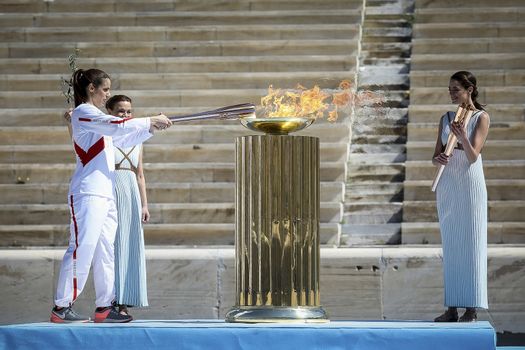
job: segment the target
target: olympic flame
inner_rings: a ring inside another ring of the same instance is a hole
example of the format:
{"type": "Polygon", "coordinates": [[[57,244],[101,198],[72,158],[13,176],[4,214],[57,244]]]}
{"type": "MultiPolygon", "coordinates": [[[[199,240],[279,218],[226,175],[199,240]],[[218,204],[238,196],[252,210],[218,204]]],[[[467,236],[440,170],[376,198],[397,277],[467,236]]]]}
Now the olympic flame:
{"type": "Polygon", "coordinates": [[[340,83],[337,89],[321,89],[317,84],[310,90],[298,83],[295,89],[288,90],[284,89],[276,89],[270,84],[267,95],[261,98],[261,108],[263,117],[298,117],[321,118],[326,116],[329,121],[334,121],[338,119],[340,112],[353,107],[365,101],[375,101],[375,103],[381,103],[381,98],[368,91],[362,91],[356,92],[349,81],[343,79],[340,83]]]}

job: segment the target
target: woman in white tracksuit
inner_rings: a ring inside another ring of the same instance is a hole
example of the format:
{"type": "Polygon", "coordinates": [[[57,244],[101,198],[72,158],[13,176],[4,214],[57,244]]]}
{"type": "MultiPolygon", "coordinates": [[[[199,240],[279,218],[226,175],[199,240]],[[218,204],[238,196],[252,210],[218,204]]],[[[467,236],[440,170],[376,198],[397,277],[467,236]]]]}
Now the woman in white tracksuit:
{"type": "Polygon", "coordinates": [[[129,147],[143,142],[152,136],[152,131],[163,129],[171,125],[171,121],[162,114],[148,118],[123,119],[103,113],[98,107],[102,107],[110,95],[111,82],[109,76],[101,70],[95,69],[78,70],[73,74],[73,83],[76,108],[72,112],[71,122],[74,147],[77,156],[75,171],[71,180],[68,199],[71,217],[69,246],[65,253],[61,266],[54,307],[51,314],[51,322],[87,322],[89,318],[78,315],[71,307],[84,288],[92,263],[96,296],[95,322],[131,322],[131,316],[119,314],[113,303],[115,298],[114,285],[114,242],[117,226],[117,215],[114,198],[114,145],[120,147],[129,147]]]}

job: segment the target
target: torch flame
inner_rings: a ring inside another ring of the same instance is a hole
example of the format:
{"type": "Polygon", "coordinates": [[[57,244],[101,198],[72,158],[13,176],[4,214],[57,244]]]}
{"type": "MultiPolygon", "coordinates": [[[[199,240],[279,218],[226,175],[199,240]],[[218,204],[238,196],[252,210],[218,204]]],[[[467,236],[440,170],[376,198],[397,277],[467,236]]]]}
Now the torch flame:
{"type": "Polygon", "coordinates": [[[338,117],[339,111],[354,104],[359,101],[359,97],[352,89],[352,85],[349,81],[343,80],[336,89],[329,93],[327,89],[322,89],[316,85],[312,89],[307,89],[298,83],[296,89],[292,90],[274,89],[272,85],[269,85],[268,94],[261,98],[261,106],[265,117],[298,117],[321,118],[326,114],[329,121],[335,121],[338,117]]]}

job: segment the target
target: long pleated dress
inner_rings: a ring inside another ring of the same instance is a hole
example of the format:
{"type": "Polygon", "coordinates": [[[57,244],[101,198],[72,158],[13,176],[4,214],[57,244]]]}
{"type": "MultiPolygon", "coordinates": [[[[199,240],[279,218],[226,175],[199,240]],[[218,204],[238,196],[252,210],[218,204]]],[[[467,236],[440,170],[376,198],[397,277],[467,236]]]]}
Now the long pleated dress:
{"type": "Polygon", "coordinates": [[[141,216],[142,208],[139,190],[136,175],[141,149],[141,145],[130,148],[115,148],[115,197],[118,214],[118,226],[115,241],[115,290],[117,303],[132,306],[148,306],[144,238],[141,216]]]}
{"type": "MultiPolygon", "coordinates": [[[[463,150],[454,149],[453,154],[445,168],[436,191],[438,215],[442,241],[445,299],[445,307],[469,307],[488,308],[487,285],[487,193],[483,169],[481,153],[475,162],[471,164],[463,150]]],[[[450,133],[449,120],[453,120],[455,115],[452,111],[443,118],[441,141],[446,145],[450,133]]],[[[471,138],[479,117],[483,111],[477,111],[473,115],[467,127],[467,134],[471,138]]]]}

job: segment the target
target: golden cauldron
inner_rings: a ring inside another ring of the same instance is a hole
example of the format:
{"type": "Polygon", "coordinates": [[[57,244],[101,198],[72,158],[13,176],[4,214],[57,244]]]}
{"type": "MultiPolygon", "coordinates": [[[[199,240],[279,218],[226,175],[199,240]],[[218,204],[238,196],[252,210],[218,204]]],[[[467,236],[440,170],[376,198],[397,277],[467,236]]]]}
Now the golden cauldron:
{"type": "Polygon", "coordinates": [[[313,118],[291,117],[282,117],[280,118],[276,117],[268,118],[246,117],[240,119],[241,124],[250,130],[262,132],[266,134],[277,135],[286,135],[292,132],[300,131],[313,123],[315,119],[313,118]]]}
{"type": "Polygon", "coordinates": [[[236,305],[226,314],[226,322],[328,322],[328,317],[320,304],[319,281],[319,219],[320,207],[319,184],[319,138],[307,136],[292,136],[287,134],[307,127],[315,120],[311,118],[263,118],[247,117],[241,119],[241,123],[250,130],[259,131],[265,134],[236,137],[236,223],[235,227],[236,305]]]}

